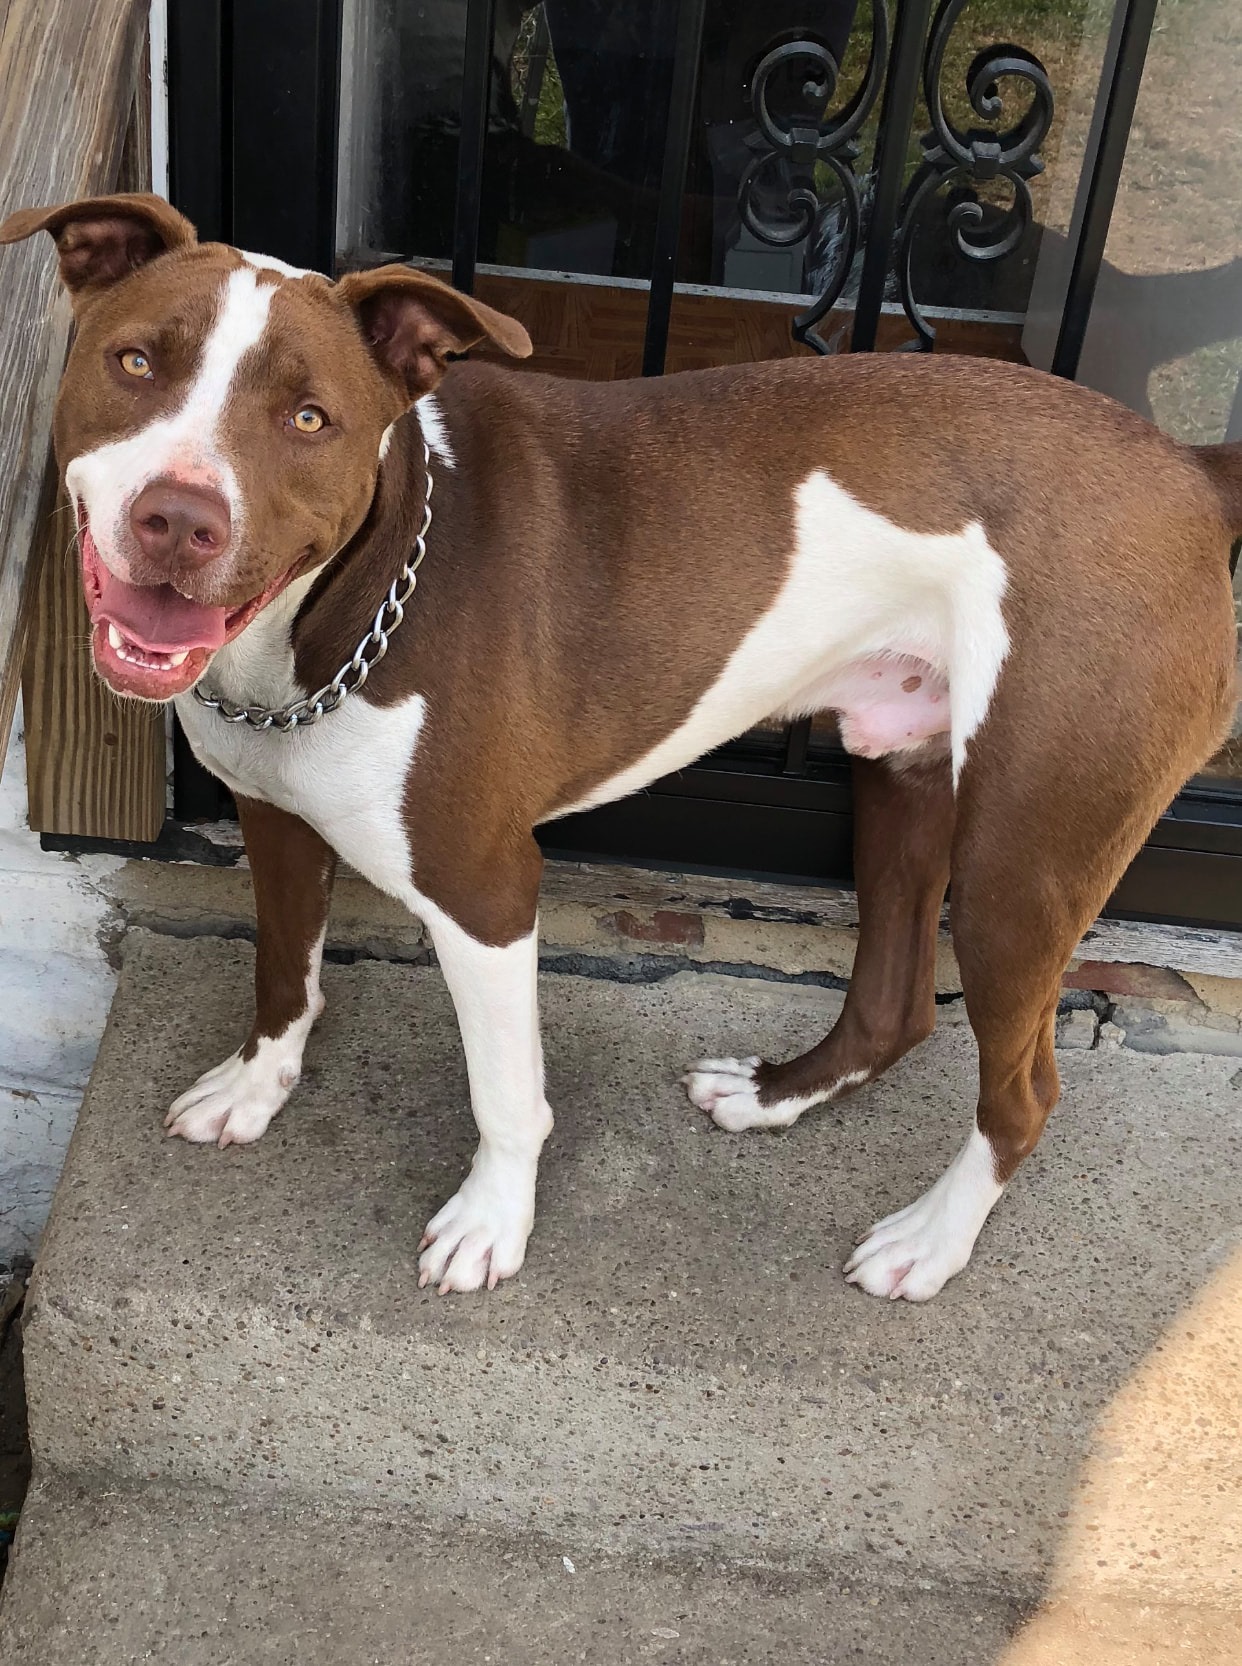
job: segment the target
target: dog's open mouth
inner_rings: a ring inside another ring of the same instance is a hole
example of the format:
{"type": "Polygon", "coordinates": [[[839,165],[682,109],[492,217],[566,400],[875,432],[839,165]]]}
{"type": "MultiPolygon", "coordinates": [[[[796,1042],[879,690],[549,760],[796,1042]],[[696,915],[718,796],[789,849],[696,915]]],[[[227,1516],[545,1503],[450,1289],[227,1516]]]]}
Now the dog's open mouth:
{"type": "Polygon", "coordinates": [[[232,610],[187,599],[172,585],[135,585],[118,578],[102,561],[85,514],[79,507],[79,536],[85,597],[92,624],[92,652],[97,672],[116,692],[163,702],[189,689],[202,676],[215,651],[239,634],[285,586],[303,564],[300,560],[249,601],[232,610]]]}

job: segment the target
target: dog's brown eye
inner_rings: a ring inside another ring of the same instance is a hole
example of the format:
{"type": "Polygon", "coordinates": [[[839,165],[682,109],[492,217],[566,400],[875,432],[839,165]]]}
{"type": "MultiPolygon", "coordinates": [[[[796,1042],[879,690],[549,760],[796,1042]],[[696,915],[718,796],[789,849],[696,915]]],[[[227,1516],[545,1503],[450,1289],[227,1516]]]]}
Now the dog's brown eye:
{"type": "Polygon", "coordinates": [[[301,408],[295,413],[292,419],[293,426],[300,432],[306,434],[316,433],[325,427],[327,423],[326,415],[317,407],[309,405],[301,408]]]}
{"type": "Polygon", "coordinates": [[[149,361],[145,354],[138,350],[132,349],[121,352],[118,356],[121,366],[127,374],[138,378],[153,379],[153,372],[149,361]]]}

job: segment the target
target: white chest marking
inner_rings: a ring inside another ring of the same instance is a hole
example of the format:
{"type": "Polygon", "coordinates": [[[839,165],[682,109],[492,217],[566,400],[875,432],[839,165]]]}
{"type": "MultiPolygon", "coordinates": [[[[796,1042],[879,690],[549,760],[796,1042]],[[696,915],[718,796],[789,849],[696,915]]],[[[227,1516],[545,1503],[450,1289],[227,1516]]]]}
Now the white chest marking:
{"type": "MultiPolygon", "coordinates": [[[[353,697],[313,726],[288,733],[256,731],[244,724],[230,724],[186,693],[175,701],[179,717],[196,754],[232,791],[278,805],[312,825],[355,870],[420,913],[424,909],[412,882],[409,842],[403,818],[404,791],[424,718],[425,702],[418,693],[393,706],[380,707],[353,697]]],[[[315,577],[310,575],[295,582],[213,659],[206,680],[212,691],[237,702],[279,707],[309,693],[295,679],[289,627],[315,577]]]]}
{"type": "Polygon", "coordinates": [[[397,705],[382,708],[352,698],[318,724],[288,734],[255,732],[243,725],[230,725],[186,695],[177,700],[178,713],[197,756],[235,792],[267,801],[306,821],[359,873],[425,918],[425,907],[412,882],[409,839],[403,817],[404,791],[425,713],[423,696],[416,694],[397,705]]]}
{"type": "Polygon", "coordinates": [[[1000,607],[1006,586],[1005,566],[977,523],[950,534],[913,533],[867,508],[819,470],[795,491],[795,541],[784,584],[774,601],[731,654],[722,673],[678,728],[637,762],[558,813],[564,814],[613,800],[687,764],[770,715],[797,716],[831,708],[846,697],[853,667],[864,660],[919,660],[932,670],[938,688],[947,682],[954,780],[960,775],[969,740],[985,716],[1010,643],[1000,607]]]}

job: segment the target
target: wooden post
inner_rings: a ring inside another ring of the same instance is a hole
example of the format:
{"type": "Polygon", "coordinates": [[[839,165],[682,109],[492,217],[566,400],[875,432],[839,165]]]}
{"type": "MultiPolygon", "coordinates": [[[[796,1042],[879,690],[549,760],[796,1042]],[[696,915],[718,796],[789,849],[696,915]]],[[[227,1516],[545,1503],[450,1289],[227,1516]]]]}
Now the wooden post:
{"type": "MultiPolygon", "coordinates": [[[[67,504],[57,499],[54,467],[48,474],[53,507],[43,527],[23,680],[29,820],[35,831],[143,842],[155,840],[164,822],[166,802],[166,722],[164,709],[117,698],[93,672],[89,648],[89,626],[67,504]]],[[[116,185],[121,190],[150,190],[150,83],[145,55],[137,79],[116,185]]]]}
{"type": "MultiPolygon", "coordinates": [[[[59,202],[111,189],[116,181],[145,33],[147,7],[138,0],[10,0],[0,11],[0,215],[28,205],[59,202]]],[[[54,253],[48,237],[0,251],[4,301],[0,316],[0,759],[11,727],[30,615],[51,509],[48,463],[52,411],[67,344],[70,316],[57,282],[54,253]]]]}

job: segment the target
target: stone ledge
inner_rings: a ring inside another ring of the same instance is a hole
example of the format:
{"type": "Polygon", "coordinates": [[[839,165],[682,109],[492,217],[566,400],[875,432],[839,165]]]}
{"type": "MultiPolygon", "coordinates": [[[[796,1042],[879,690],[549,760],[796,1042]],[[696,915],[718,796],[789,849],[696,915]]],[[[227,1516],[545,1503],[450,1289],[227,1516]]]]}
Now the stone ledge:
{"type": "MultiPolygon", "coordinates": [[[[843,989],[849,980],[857,939],[857,907],[853,892],[603,865],[553,862],[546,867],[540,917],[544,957],[567,967],[605,956],[632,982],[667,976],[688,963],[710,970],[767,974],[843,989]]],[[[1063,1017],[1076,1008],[1107,1016],[1111,1004],[1181,1005],[1163,1031],[1197,1050],[1229,1052],[1242,1024],[1242,934],[1101,920],[1092,927],[1064,979],[1063,1017]]],[[[248,868],[131,862],[101,883],[115,910],[114,940],[132,925],[171,935],[253,939],[254,913],[248,868]]],[[[429,959],[426,931],[400,905],[348,872],[336,884],[327,951],[335,959],[369,958],[423,964],[429,959]]],[[[938,944],[936,989],[945,1004],[960,1000],[960,980],[947,928],[938,944]]],[[[1079,1019],[1059,1029],[1065,1047],[1091,1046],[1087,1020],[1079,1019]]],[[[1134,1036],[1148,1032],[1135,1019],[1134,1036]]]]}

